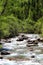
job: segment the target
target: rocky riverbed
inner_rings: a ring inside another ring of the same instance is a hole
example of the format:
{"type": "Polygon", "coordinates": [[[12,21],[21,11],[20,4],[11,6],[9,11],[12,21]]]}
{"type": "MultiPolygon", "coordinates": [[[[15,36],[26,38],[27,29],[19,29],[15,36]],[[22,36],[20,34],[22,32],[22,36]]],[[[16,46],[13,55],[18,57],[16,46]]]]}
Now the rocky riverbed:
{"type": "Polygon", "coordinates": [[[41,37],[41,40],[38,34],[20,34],[20,35],[14,38],[6,39],[8,40],[2,40],[4,39],[1,40],[2,46],[3,49],[1,49],[0,54],[0,65],[43,65],[43,39],[41,37]]]}

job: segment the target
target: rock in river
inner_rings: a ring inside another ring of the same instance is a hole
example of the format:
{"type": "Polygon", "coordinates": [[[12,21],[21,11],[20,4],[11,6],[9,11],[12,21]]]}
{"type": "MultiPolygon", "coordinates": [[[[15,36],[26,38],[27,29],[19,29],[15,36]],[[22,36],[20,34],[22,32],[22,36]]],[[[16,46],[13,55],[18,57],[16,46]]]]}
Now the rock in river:
{"type": "Polygon", "coordinates": [[[33,46],[39,45],[38,44],[38,43],[37,39],[28,39],[27,41],[27,45],[28,47],[33,46]]]}
{"type": "Polygon", "coordinates": [[[22,35],[18,37],[17,41],[21,41],[29,39],[28,38],[28,37],[24,35],[22,35]]]}
{"type": "Polygon", "coordinates": [[[39,38],[37,39],[39,42],[43,42],[43,38],[39,38]]]}
{"type": "Polygon", "coordinates": [[[3,51],[2,50],[1,55],[9,55],[11,53],[7,51],[3,51]]]}
{"type": "Polygon", "coordinates": [[[0,59],[4,59],[3,58],[0,54],[0,59]]]}

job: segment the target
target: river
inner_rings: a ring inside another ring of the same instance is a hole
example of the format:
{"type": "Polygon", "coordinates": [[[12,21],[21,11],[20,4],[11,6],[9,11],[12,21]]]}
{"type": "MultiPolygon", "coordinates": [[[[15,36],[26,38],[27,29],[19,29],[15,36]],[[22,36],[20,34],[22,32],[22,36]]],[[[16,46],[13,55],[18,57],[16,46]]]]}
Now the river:
{"type": "MultiPolygon", "coordinates": [[[[10,49],[11,54],[9,55],[4,55],[4,58],[2,59],[0,59],[0,65],[43,65],[43,43],[41,42],[39,42],[37,46],[33,46],[29,47],[25,46],[27,45],[27,40],[19,41],[15,41],[19,38],[17,37],[13,38],[11,38],[11,43],[5,43],[3,44],[3,48],[7,48],[10,49]],[[34,58],[31,57],[34,56],[34,58]],[[10,60],[9,61],[9,59],[10,59],[10,60]]],[[[40,36],[37,34],[24,34],[27,36],[33,38],[31,39],[35,39],[36,35],[38,37],[40,36]]]]}

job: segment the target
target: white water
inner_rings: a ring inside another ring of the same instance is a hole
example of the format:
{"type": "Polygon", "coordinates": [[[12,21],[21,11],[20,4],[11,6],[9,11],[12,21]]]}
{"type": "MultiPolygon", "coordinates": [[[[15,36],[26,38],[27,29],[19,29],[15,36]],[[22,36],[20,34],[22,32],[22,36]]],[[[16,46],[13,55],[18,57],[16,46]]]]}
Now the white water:
{"type": "MultiPolygon", "coordinates": [[[[31,51],[29,50],[31,49],[26,46],[27,42],[27,40],[21,41],[22,42],[15,41],[19,38],[18,37],[14,38],[11,38],[12,43],[11,41],[11,43],[6,43],[2,46],[5,48],[11,49],[11,54],[3,57],[5,58],[1,60],[0,58],[0,65],[43,65],[43,52],[42,54],[43,48],[43,43],[39,43],[38,46],[34,47],[32,47],[33,49],[33,51],[31,51]],[[20,61],[22,60],[18,61],[14,60],[12,61],[10,61],[6,58],[12,57],[16,58],[16,56],[19,60],[19,56],[20,57],[23,56],[23,58],[29,59],[31,60],[26,60],[20,61]],[[31,58],[32,55],[36,56],[34,57],[36,58],[31,58]]],[[[26,36],[31,37],[31,40],[34,40],[36,36],[39,37],[37,34],[25,34],[26,36]]]]}
{"type": "Polygon", "coordinates": [[[11,61],[4,59],[2,60],[0,60],[0,65],[41,65],[41,64],[37,62],[38,63],[31,61],[11,61]]]}

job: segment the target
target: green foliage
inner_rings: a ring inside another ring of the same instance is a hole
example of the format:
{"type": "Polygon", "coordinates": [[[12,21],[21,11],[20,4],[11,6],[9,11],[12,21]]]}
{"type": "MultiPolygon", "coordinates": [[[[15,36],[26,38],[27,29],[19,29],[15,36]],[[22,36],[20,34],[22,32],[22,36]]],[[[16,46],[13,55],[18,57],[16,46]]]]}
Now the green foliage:
{"type": "Polygon", "coordinates": [[[42,33],[43,35],[43,21],[42,23],[43,19],[43,0],[0,0],[0,39],[6,37],[11,37],[17,35],[18,35],[19,32],[32,33],[42,33]]]}
{"type": "Polygon", "coordinates": [[[0,50],[2,47],[2,45],[0,45],[0,50]]]}
{"type": "Polygon", "coordinates": [[[43,17],[38,20],[41,22],[41,33],[43,38],[43,17]]]}
{"type": "Polygon", "coordinates": [[[37,33],[41,34],[39,33],[43,34],[43,17],[42,17],[39,19],[38,20],[35,25],[35,33],[37,33]]]}

